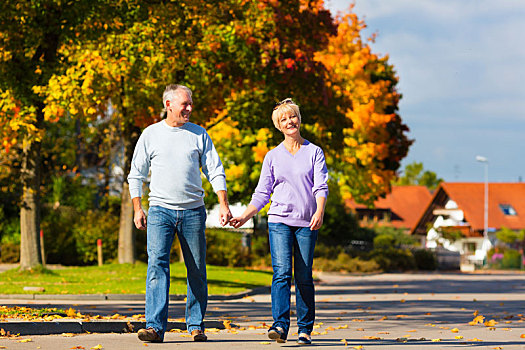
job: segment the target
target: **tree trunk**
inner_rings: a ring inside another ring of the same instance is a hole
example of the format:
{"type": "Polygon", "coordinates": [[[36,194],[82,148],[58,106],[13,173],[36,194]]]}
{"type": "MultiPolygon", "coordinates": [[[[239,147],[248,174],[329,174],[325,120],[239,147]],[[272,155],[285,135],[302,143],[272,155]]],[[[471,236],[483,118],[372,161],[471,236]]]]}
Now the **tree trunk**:
{"type": "MultiPolygon", "coordinates": [[[[126,180],[130,170],[133,153],[140,134],[140,129],[128,121],[122,129],[122,139],[124,146],[124,154],[122,167],[123,171],[121,201],[121,210],[119,230],[119,244],[118,259],[119,263],[135,263],[136,257],[135,250],[135,235],[133,217],[133,208],[129,192],[129,185],[126,180]]],[[[125,120],[130,118],[124,109],[123,114],[125,120]]]]}
{"type": "Polygon", "coordinates": [[[20,253],[20,270],[27,270],[42,264],[42,260],[39,235],[40,231],[40,193],[39,189],[40,179],[40,143],[34,142],[24,146],[22,158],[22,176],[23,190],[20,214],[21,242],[20,253]]]}
{"type": "Polygon", "coordinates": [[[133,226],[133,208],[129,192],[129,185],[125,180],[122,186],[121,201],[121,208],[119,232],[118,249],[118,260],[120,264],[127,263],[134,264],[136,259],[135,248],[135,232],[133,226]]]}

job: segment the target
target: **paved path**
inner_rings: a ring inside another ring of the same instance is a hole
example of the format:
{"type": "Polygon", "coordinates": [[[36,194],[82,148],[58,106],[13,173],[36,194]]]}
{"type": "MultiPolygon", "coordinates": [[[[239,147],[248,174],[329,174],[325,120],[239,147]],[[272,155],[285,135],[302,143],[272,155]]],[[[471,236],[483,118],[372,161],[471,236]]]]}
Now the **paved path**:
{"type": "MultiPolygon", "coordinates": [[[[314,346],[333,349],[458,349],[525,349],[525,314],[524,296],[525,288],[525,274],[451,274],[432,273],[428,274],[384,274],[361,276],[320,274],[322,282],[316,287],[317,313],[314,346]],[[485,321],[495,320],[491,328],[481,324],[470,326],[476,312],[485,317],[485,321]]],[[[270,343],[266,337],[266,328],[271,322],[270,297],[267,293],[236,300],[210,302],[206,318],[211,324],[226,320],[241,328],[208,330],[209,341],[205,343],[194,343],[183,333],[169,332],[163,344],[147,344],[148,349],[240,349],[264,349],[280,347],[298,347],[295,342],[297,329],[293,320],[289,342],[282,344],[270,343]]],[[[22,336],[21,339],[0,339],[0,345],[10,349],[89,349],[100,344],[105,349],[144,349],[145,345],[138,340],[135,333],[97,333],[95,334],[22,336]],[[29,338],[32,342],[18,342],[29,338]]],[[[72,307],[83,313],[110,315],[117,313],[129,316],[144,313],[144,302],[107,301],[93,302],[28,301],[0,300],[0,305],[12,305],[72,307]]],[[[175,321],[183,315],[185,302],[173,302],[170,308],[170,316],[175,321]]]]}

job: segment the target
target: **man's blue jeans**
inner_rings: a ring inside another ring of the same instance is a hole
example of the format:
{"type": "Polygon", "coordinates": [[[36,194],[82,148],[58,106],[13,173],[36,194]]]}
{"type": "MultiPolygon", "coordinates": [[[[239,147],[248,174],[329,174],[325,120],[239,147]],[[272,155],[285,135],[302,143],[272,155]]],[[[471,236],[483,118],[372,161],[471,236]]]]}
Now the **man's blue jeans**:
{"type": "Polygon", "coordinates": [[[170,279],[170,252],[176,231],[178,235],[187,271],[187,286],[186,319],[187,328],[190,333],[196,329],[204,330],[203,320],[207,306],[208,293],[205,256],[206,252],[205,230],[206,212],[204,206],[195,209],[181,210],[173,210],[154,205],[149,210],[147,221],[147,241],[148,263],[146,287],[146,303],[145,307],[146,327],[154,328],[163,340],[167,325],[170,279]]]}
{"type": "Polygon", "coordinates": [[[273,277],[271,291],[273,327],[282,327],[286,338],[290,327],[290,306],[292,271],[292,252],[294,261],[293,265],[296,294],[297,323],[300,333],[312,334],[315,316],[315,295],[312,274],[313,255],[318,232],[307,227],[295,227],[280,223],[269,223],[269,239],[273,271],[273,277]]]}

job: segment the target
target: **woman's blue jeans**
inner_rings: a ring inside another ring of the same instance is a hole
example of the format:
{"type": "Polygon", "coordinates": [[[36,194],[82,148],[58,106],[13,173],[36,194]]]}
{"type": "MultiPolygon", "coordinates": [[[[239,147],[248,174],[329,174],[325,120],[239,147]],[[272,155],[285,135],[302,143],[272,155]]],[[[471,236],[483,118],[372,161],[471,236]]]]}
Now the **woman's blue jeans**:
{"type": "Polygon", "coordinates": [[[313,255],[318,232],[307,227],[295,227],[280,223],[269,223],[269,240],[273,271],[273,275],[271,291],[273,327],[282,327],[286,338],[290,327],[290,307],[292,272],[292,255],[294,261],[293,265],[296,296],[297,325],[300,333],[312,334],[315,316],[315,295],[312,274],[313,255]]]}
{"type": "Polygon", "coordinates": [[[204,206],[195,209],[181,210],[172,210],[158,206],[154,206],[149,209],[147,221],[147,243],[148,263],[146,287],[146,303],[145,307],[146,327],[154,328],[163,340],[167,325],[170,279],[170,252],[176,231],[179,239],[187,271],[187,297],[185,317],[188,331],[190,332],[196,329],[204,330],[203,320],[207,306],[208,293],[205,256],[206,252],[205,230],[206,212],[204,206]]]}

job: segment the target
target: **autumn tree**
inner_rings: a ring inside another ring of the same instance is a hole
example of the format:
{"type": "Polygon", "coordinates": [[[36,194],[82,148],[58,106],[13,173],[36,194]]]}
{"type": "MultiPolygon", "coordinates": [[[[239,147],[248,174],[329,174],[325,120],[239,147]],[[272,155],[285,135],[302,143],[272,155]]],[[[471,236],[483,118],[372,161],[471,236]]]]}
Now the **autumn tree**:
{"type": "Polygon", "coordinates": [[[85,24],[104,13],[111,16],[111,11],[100,12],[101,1],[7,1],[2,2],[0,6],[0,93],[2,97],[0,112],[0,138],[2,142],[2,166],[9,167],[16,163],[20,164],[19,180],[23,186],[20,203],[21,249],[20,263],[21,269],[29,269],[41,263],[39,244],[41,163],[41,142],[45,134],[45,125],[47,121],[44,98],[32,89],[36,86],[46,86],[52,75],[65,70],[64,59],[59,50],[65,41],[72,40],[77,41],[95,33],[85,24]]]}
{"type": "Polygon", "coordinates": [[[381,57],[371,51],[370,47],[362,37],[362,30],[367,26],[354,13],[350,12],[337,20],[338,28],[337,35],[331,37],[328,47],[316,54],[316,59],[327,68],[325,83],[330,92],[329,99],[336,107],[338,114],[323,123],[319,122],[316,126],[316,133],[321,136],[320,141],[325,148],[328,166],[332,172],[332,178],[338,182],[343,198],[353,197],[356,201],[369,204],[390,191],[390,184],[401,161],[406,155],[412,141],[408,139],[406,133],[408,129],[397,112],[399,101],[401,97],[396,88],[398,80],[393,67],[388,61],[388,56],[381,57]]]}

